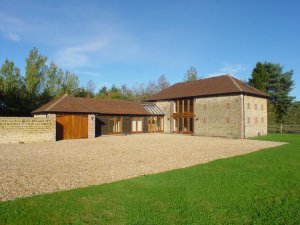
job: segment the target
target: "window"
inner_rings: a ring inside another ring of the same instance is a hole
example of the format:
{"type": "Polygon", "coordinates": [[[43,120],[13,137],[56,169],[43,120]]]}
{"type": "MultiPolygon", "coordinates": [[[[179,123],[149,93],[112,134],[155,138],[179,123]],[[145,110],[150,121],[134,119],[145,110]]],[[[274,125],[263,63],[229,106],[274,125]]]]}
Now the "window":
{"type": "Polygon", "coordinates": [[[186,133],[188,132],[188,118],[184,118],[183,121],[183,132],[186,133]]]}
{"type": "Polygon", "coordinates": [[[143,118],[141,117],[133,117],[131,123],[131,130],[133,133],[138,132],[142,132],[143,124],[143,118]]]}
{"type": "Polygon", "coordinates": [[[248,124],[252,123],[251,122],[251,118],[249,116],[248,118],[248,124]]]}
{"type": "Polygon", "coordinates": [[[255,121],[255,123],[258,123],[258,120],[256,116],[255,121]]]}
{"type": "Polygon", "coordinates": [[[122,131],[122,117],[113,117],[109,118],[108,126],[109,128],[109,133],[121,133],[122,131]]]}
{"type": "Polygon", "coordinates": [[[179,108],[178,112],[181,113],[183,113],[182,108],[183,102],[181,101],[179,101],[179,108]]]}
{"type": "Polygon", "coordinates": [[[262,116],[261,121],[261,123],[264,123],[264,118],[262,116]]]}
{"type": "Polygon", "coordinates": [[[250,109],[250,103],[247,103],[247,109],[250,109]]]}
{"type": "Polygon", "coordinates": [[[188,100],[183,100],[184,104],[183,102],[184,106],[184,111],[185,113],[188,112],[188,100]]]}
{"type": "Polygon", "coordinates": [[[189,118],[190,121],[189,126],[189,132],[192,133],[194,129],[194,119],[193,118],[189,118]]]}
{"type": "Polygon", "coordinates": [[[205,117],[202,119],[203,123],[206,123],[206,118],[205,117]]]}
{"type": "Polygon", "coordinates": [[[230,118],[228,117],[226,117],[226,122],[229,123],[230,123],[230,118]]]}
{"type": "MultiPolygon", "coordinates": [[[[149,117],[148,122],[148,131],[151,132],[159,132],[163,131],[163,117],[159,117],[158,115],[158,117],[154,116],[155,117],[149,117]]],[[[142,122],[141,123],[142,125],[142,122]]]]}
{"type": "Polygon", "coordinates": [[[192,99],[190,99],[190,112],[193,113],[194,109],[193,111],[194,107],[194,100],[192,99]]]}
{"type": "Polygon", "coordinates": [[[264,110],[264,105],[262,103],[261,108],[261,110],[264,110]]]}
{"type": "Polygon", "coordinates": [[[207,108],[205,103],[203,106],[203,110],[206,110],[207,108]]]}
{"type": "Polygon", "coordinates": [[[179,99],[174,101],[174,112],[172,116],[173,118],[173,132],[180,133],[193,133],[194,125],[194,120],[193,122],[194,116],[194,99],[192,98],[186,98],[184,99],[179,99]]]}
{"type": "Polygon", "coordinates": [[[257,104],[255,104],[255,110],[257,110],[257,104]]]}
{"type": "Polygon", "coordinates": [[[230,105],[231,104],[227,103],[227,109],[230,109],[230,105]]]}
{"type": "Polygon", "coordinates": [[[188,114],[192,114],[194,110],[194,100],[192,99],[178,99],[180,100],[175,100],[174,103],[174,113],[181,114],[187,113],[188,114]]]}

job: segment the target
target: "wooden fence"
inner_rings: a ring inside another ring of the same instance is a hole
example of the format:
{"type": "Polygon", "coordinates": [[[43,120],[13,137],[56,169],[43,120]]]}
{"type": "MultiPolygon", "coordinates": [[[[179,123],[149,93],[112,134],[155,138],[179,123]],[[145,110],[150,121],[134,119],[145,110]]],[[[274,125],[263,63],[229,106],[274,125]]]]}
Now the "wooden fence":
{"type": "Polygon", "coordinates": [[[268,125],[268,133],[300,133],[300,125],[291,125],[281,124],[277,124],[275,125],[268,125]]]}

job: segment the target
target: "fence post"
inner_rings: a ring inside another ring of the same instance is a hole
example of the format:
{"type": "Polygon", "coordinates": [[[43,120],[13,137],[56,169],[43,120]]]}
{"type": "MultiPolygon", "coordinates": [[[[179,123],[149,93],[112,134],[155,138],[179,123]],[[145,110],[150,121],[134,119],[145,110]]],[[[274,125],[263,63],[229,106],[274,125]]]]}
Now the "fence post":
{"type": "Polygon", "coordinates": [[[281,123],[280,128],[280,132],[282,135],[283,131],[283,125],[281,123]]]}

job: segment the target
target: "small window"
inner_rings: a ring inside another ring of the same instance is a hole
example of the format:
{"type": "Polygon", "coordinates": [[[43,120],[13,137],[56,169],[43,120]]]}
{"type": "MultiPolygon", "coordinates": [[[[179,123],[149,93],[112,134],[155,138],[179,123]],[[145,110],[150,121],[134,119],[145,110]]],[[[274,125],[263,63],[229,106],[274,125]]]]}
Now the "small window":
{"type": "Polygon", "coordinates": [[[248,124],[252,123],[251,122],[251,118],[249,116],[248,118],[248,124]]]}
{"type": "Polygon", "coordinates": [[[205,117],[202,119],[203,123],[206,123],[206,118],[205,117]]]}
{"type": "Polygon", "coordinates": [[[230,105],[231,104],[227,103],[227,109],[230,109],[230,105]]]}
{"type": "Polygon", "coordinates": [[[255,110],[257,110],[257,104],[255,104],[255,110]]]}
{"type": "Polygon", "coordinates": [[[203,110],[206,110],[207,108],[205,103],[203,106],[203,110]]]}
{"type": "Polygon", "coordinates": [[[250,103],[247,103],[247,109],[250,109],[250,103]]]}
{"type": "Polygon", "coordinates": [[[261,123],[264,123],[264,118],[262,116],[261,121],[261,123]]]}
{"type": "Polygon", "coordinates": [[[255,123],[258,123],[258,120],[256,116],[255,121],[255,123]]]}
{"type": "Polygon", "coordinates": [[[261,108],[261,110],[264,110],[264,105],[262,103],[261,108]]]}

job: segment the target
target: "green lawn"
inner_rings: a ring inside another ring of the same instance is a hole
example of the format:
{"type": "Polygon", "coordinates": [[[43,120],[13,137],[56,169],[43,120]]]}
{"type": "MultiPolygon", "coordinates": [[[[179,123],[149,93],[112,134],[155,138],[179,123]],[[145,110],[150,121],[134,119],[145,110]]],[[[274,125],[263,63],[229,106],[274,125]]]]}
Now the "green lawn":
{"type": "Polygon", "coordinates": [[[272,140],[289,142],[289,144],[236,157],[214,161],[206,164],[159,174],[140,177],[108,184],[15,200],[1,203],[0,208],[0,224],[133,224],[300,224],[300,135],[273,134],[266,137],[258,138],[264,140],[272,140]]]}

